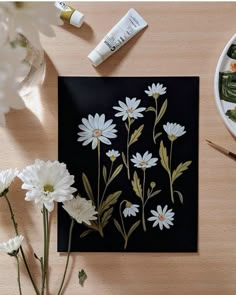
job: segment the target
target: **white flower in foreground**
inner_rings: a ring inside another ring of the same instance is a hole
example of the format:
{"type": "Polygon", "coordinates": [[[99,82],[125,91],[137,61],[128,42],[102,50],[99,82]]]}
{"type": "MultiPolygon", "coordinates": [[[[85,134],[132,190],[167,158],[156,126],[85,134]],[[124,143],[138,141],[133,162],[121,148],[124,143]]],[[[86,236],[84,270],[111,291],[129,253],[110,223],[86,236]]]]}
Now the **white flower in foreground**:
{"type": "Polygon", "coordinates": [[[16,169],[8,169],[0,172],[0,196],[3,196],[5,192],[6,193],[12,182],[17,175],[18,174],[18,170],[16,169]]]}
{"type": "Polygon", "coordinates": [[[16,236],[16,237],[11,239],[6,242],[0,243],[0,252],[4,252],[8,254],[12,254],[17,253],[21,245],[24,238],[21,234],[20,236],[16,236]]]}
{"type": "Polygon", "coordinates": [[[119,111],[119,112],[114,115],[117,117],[122,117],[122,120],[125,121],[128,117],[136,119],[139,117],[143,117],[143,113],[142,115],[141,112],[145,111],[146,108],[144,107],[138,108],[139,105],[141,101],[140,99],[136,100],[136,98],[129,99],[131,98],[127,97],[126,98],[126,105],[124,102],[120,101],[118,101],[118,102],[120,106],[116,106],[112,108],[119,111]]]}
{"type": "Polygon", "coordinates": [[[39,33],[41,33],[49,37],[54,37],[55,35],[54,31],[51,25],[59,25],[63,23],[60,19],[60,12],[55,6],[53,2],[49,3],[45,2],[44,3],[38,2],[6,2],[0,4],[0,8],[5,10],[9,17],[9,35],[11,41],[15,39],[17,33],[23,34],[30,42],[33,46],[37,47],[41,47],[39,33]]]}
{"type": "Polygon", "coordinates": [[[169,226],[174,224],[173,223],[172,221],[174,220],[173,216],[175,215],[174,211],[173,213],[171,208],[167,211],[168,206],[166,205],[162,211],[162,209],[160,205],[157,206],[157,211],[153,210],[151,210],[151,212],[153,216],[148,218],[148,221],[154,221],[153,226],[154,227],[156,227],[158,224],[161,231],[164,227],[168,229],[171,227],[169,226]]]}
{"type": "Polygon", "coordinates": [[[81,196],[77,196],[77,197],[72,199],[72,200],[64,202],[63,206],[62,207],[66,210],[69,215],[79,223],[81,224],[83,222],[87,224],[87,225],[91,225],[91,220],[95,220],[98,218],[95,216],[94,215],[98,213],[95,210],[95,206],[92,205],[92,201],[91,200],[87,200],[84,198],[79,197],[81,196]]]}
{"type": "Polygon", "coordinates": [[[136,155],[133,155],[133,158],[131,160],[134,164],[135,167],[144,169],[152,167],[157,165],[158,158],[152,158],[152,153],[149,153],[147,150],[142,157],[140,153],[136,153],[136,155]]]}
{"type": "Polygon", "coordinates": [[[140,212],[139,211],[138,206],[139,208],[139,205],[130,203],[131,202],[126,201],[126,207],[123,211],[123,213],[124,217],[131,216],[136,216],[136,213],[140,212]]]}
{"type": "Polygon", "coordinates": [[[161,95],[165,94],[166,92],[166,87],[163,87],[163,84],[161,84],[157,83],[156,86],[153,82],[152,86],[148,86],[148,89],[150,90],[145,90],[145,93],[149,95],[147,96],[151,96],[155,99],[156,99],[161,95]]]}
{"type": "Polygon", "coordinates": [[[45,206],[48,211],[52,211],[54,208],[54,201],[58,202],[62,202],[73,199],[73,193],[77,190],[71,186],[74,182],[74,176],[70,175],[64,163],[60,163],[57,161],[49,161],[45,162],[41,160],[35,160],[34,164],[26,167],[18,176],[23,182],[22,189],[28,190],[25,200],[29,201],[33,201],[41,207],[45,206]]]}
{"type": "Polygon", "coordinates": [[[83,131],[78,133],[79,136],[78,141],[83,142],[83,146],[87,145],[92,142],[92,149],[96,148],[98,144],[98,142],[102,142],[110,146],[111,142],[108,138],[116,138],[117,136],[115,133],[118,131],[115,129],[116,125],[111,123],[114,121],[111,119],[107,121],[105,121],[105,115],[103,114],[101,115],[95,114],[94,118],[92,115],[88,115],[88,119],[84,118],[82,119],[82,123],[84,123],[77,126],[83,131]]]}
{"type": "Polygon", "coordinates": [[[111,159],[112,163],[113,162],[117,159],[116,158],[120,156],[120,153],[119,152],[114,150],[114,149],[110,150],[105,154],[111,159]]]}
{"type": "Polygon", "coordinates": [[[185,129],[185,127],[180,125],[176,123],[170,123],[168,121],[166,125],[163,125],[163,128],[168,135],[169,140],[172,141],[173,141],[179,137],[185,134],[187,132],[183,129],[185,129]]]}

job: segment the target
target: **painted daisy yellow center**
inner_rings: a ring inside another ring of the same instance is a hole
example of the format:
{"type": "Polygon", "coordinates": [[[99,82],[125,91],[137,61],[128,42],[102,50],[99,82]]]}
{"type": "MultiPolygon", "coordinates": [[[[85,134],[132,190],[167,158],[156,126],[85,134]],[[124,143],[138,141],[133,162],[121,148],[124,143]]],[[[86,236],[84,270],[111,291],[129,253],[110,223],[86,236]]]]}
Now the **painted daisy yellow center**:
{"type": "Polygon", "coordinates": [[[147,165],[146,161],[142,160],[140,163],[141,166],[146,166],[147,165]]]}
{"type": "Polygon", "coordinates": [[[51,192],[55,191],[54,190],[54,187],[52,185],[48,184],[44,185],[44,191],[48,193],[51,192]]]}
{"type": "Polygon", "coordinates": [[[134,112],[133,108],[129,108],[131,109],[127,109],[127,112],[132,114],[134,112]]]}
{"type": "Polygon", "coordinates": [[[93,132],[93,136],[96,137],[98,137],[102,135],[102,131],[99,129],[95,129],[93,132]]]}
{"type": "Polygon", "coordinates": [[[131,208],[132,207],[132,203],[131,203],[127,201],[126,204],[126,208],[131,208]]]}
{"type": "Polygon", "coordinates": [[[159,220],[162,221],[166,220],[165,219],[165,216],[161,214],[159,216],[159,220]]]}

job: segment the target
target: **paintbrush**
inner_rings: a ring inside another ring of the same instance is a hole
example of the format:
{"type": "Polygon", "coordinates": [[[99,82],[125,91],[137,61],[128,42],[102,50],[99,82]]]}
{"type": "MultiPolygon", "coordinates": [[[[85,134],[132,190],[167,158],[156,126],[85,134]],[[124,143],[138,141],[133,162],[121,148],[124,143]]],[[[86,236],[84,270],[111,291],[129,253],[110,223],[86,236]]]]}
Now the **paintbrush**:
{"type": "Polygon", "coordinates": [[[217,150],[230,157],[234,159],[235,161],[236,159],[236,154],[235,154],[224,148],[208,140],[206,140],[210,146],[211,146],[217,150]]]}

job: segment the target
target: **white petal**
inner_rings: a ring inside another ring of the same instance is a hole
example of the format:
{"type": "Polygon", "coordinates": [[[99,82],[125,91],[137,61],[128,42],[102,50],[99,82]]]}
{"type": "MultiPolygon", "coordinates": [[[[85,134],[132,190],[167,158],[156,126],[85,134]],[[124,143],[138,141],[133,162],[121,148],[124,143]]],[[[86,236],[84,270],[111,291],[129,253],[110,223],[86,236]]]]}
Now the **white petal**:
{"type": "Polygon", "coordinates": [[[97,146],[98,142],[97,138],[93,138],[92,145],[92,149],[95,149],[97,146]]]}
{"type": "Polygon", "coordinates": [[[111,141],[105,137],[103,136],[99,136],[99,140],[104,143],[108,145],[111,145],[111,141]]]}

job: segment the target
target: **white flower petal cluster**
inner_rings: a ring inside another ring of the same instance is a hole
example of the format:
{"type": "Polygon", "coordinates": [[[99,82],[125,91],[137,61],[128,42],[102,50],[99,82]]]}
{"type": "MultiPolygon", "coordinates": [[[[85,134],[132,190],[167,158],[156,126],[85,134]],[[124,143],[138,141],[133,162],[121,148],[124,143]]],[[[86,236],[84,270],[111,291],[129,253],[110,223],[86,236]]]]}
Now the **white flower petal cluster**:
{"type": "Polygon", "coordinates": [[[157,211],[153,210],[151,210],[151,212],[153,216],[148,218],[148,221],[154,221],[153,226],[154,227],[156,227],[158,224],[161,231],[164,227],[168,229],[170,228],[170,225],[173,226],[173,222],[171,222],[175,219],[172,217],[176,214],[173,212],[172,213],[172,209],[167,210],[168,208],[167,204],[162,211],[162,209],[160,205],[157,206],[157,211]]]}
{"type": "Polygon", "coordinates": [[[82,119],[82,123],[84,123],[77,126],[83,131],[78,133],[79,136],[78,141],[83,142],[83,146],[87,145],[92,142],[92,149],[95,149],[97,146],[99,141],[109,145],[112,143],[109,139],[118,137],[115,133],[118,131],[115,129],[116,125],[111,123],[114,121],[111,119],[107,121],[105,121],[105,116],[104,114],[100,115],[99,114],[95,114],[94,118],[92,115],[88,115],[88,119],[84,118],[82,119]]]}
{"type": "Polygon", "coordinates": [[[0,4],[0,8],[4,9],[8,13],[9,23],[9,34],[10,40],[15,40],[17,32],[23,34],[30,42],[34,47],[41,48],[39,33],[41,33],[49,37],[55,36],[54,30],[51,25],[59,25],[63,23],[60,19],[60,12],[55,6],[53,2],[6,2],[0,4]]]}
{"type": "Polygon", "coordinates": [[[136,119],[140,117],[143,117],[143,114],[140,114],[147,108],[143,107],[139,108],[138,107],[141,101],[142,100],[134,98],[130,99],[129,97],[126,97],[126,105],[124,102],[120,101],[118,101],[118,102],[120,106],[116,106],[112,108],[120,112],[115,114],[116,117],[122,117],[122,120],[125,121],[128,117],[131,118],[136,119]]]}
{"type": "Polygon", "coordinates": [[[54,201],[58,202],[62,202],[73,199],[73,193],[77,190],[71,186],[74,182],[74,176],[70,175],[64,163],[60,163],[57,161],[49,161],[35,160],[34,164],[26,167],[18,176],[23,182],[22,189],[28,190],[25,200],[29,201],[33,201],[37,204],[42,208],[44,206],[50,213],[54,208],[54,201]]]}
{"type": "Polygon", "coordinates": [[[24,238],[21,234],[20,236],[16,236],[16,237],[11,239],[6,242],[0,243],[0,252],[5,252],[3,253],[11,254],[15,252],[17,252],[21,245],[24,238]]]}
{"type": "Polygon", "coordinates": [[[152,158],[152,153],[150,153],[147,151],[146,151],[143,156],[139,153],[135,153],[137,154],[132,156],[134,157],[131,160],[134,164],[135,167],[144,169],[152,167],[157,165],[158,158],[152,158]]]}
{"type": "Polygon", "coordinates": [[[2,196],[10,186],[12,182],[17,175],[18,174],[18,170],[16,169],[8,169],[0,172],[0,196],[2,196]]]}
{"type": "Polygon", "coordinates": [[[119,155],[121,154],[117,151],[113,149],[111,150],[110,150],[105,154],[112,160],[110,161],[115,161],[117,157],[121,156],[119,155]]]}
{"type": "Polygon", "coordinates": [[[170,140],[173,141],[179,137],[185,134],[187,132],[183,129],[185,129],[185,127],[180,125],[176,123],[170,123],[168,121],[166,125],[163,125],[163,128],[167,134],[170,140]]]}
{"type": "Polygon", "coordinates": [[[81,198],[79,195],[71,200],[64,202],[63,207],[71,217],[81,224],[83,222],[87,224],[87,225],[91,225],[91,220],[96,220],[97,218],[95,215],[97,214],[91,200],[86,200],[85,198],[81,198]]]}
{"type": "Polygon", "coordinates": [[[156,99],[161,95],[165,94],[166,92],[166,87],[163,87],[163,84],[161,84],[157,83],[156,86],[153,82],[152,86],[148,86],[148,90],[145,90],[145,93],[149,96],[151,96],[156,99]]]}
{"type": "Polygon", "coordinates": [[[131,216],[136,216],[136,213],[140,212],[139,211],[138,206],[139,208],[139,205],[130,203],[131,202],[126,202],[126,207],[123,211],[123,213],[124,217],[131,216]]]}

